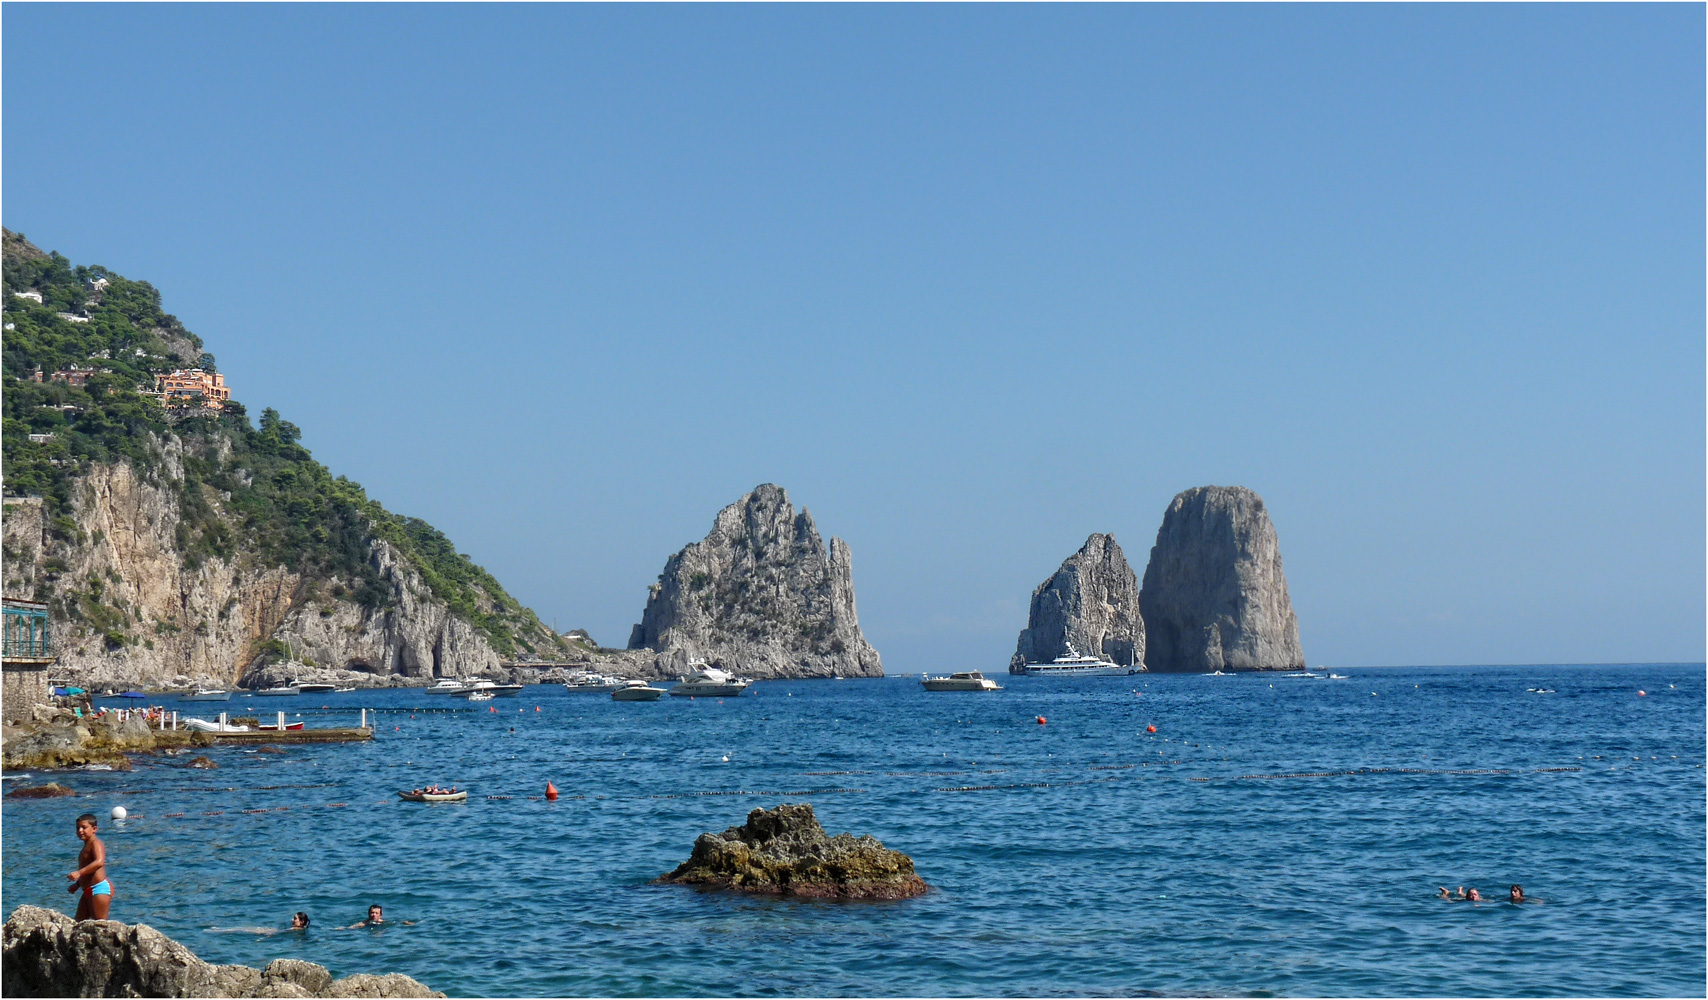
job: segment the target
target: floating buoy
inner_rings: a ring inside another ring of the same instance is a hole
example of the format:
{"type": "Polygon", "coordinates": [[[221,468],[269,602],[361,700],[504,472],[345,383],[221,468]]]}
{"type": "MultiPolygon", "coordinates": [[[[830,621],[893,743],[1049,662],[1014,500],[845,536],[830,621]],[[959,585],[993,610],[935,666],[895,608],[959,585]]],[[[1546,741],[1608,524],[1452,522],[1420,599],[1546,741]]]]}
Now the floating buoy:
{"type": "Polygon", "coordinates": [[[548,780],[546,788],[545,796],[548,801],[554,801],[558,799],[559,795],[559,791],[552,782],[548,780]]]}
{"type": "Polygon", "coordinates": [[[535,711],[536,709],[536,712],[542,711],[541,710],[540,706],[536,706],[535,711]]]}
{"type": "Polygon", "coordinates": [[[1040,725],[1046,725],[1046,718],[1042,716],[1036,716],[1036,723],[1040,725]]]}
{"type": "Polygon", "coordinates": [[[496,708],[494,707],[490,707],[489,705],[489,712],[495,713],[496,712],[496,708]]]}
{"type": "Polygon", "coordinates": [[[1152,724],[1147,726],[1147,733],[1157,733],[1156,725],[1152,724]]]}
{"type": "Polygon", "coordinates": [[[396,731],[400,730],[400,726],[395,726],[394,724],[394,731],[396,731]]]}
{"type": "Polygon", "coordinates": [[[127,816],[127,810],[122,806],[114,806],[111,811],[111,818],[115,820],[124,820],[127,816]]]}
{"type": "Polygon", "coordinates": [[[1640,696],[1646,696],[1646,691],[1641,689],[1636,693],[1640,696]]]}

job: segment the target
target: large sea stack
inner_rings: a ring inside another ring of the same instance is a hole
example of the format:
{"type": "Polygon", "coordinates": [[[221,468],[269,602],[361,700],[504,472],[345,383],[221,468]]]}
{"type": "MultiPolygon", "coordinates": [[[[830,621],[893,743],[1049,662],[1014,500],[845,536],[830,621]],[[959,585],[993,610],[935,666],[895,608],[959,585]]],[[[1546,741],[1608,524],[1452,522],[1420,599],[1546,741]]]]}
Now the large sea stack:
{"type": "Polygon", "coordinates": [[[1276,532],[1260,496],[1247,488],[1207,486],[1178,493],[1166,511],[1144,577],[1140,600],[1147,641],[1144,661],[1151,672],[1210,672],[1218,670],[1297,670],[1306,666],[1283,572],[1276,532]]]}
{"type": "Polygon", "coordinates": [[[1064,561],[1058,570],[1033,591],[1027,629],[1021,631],[1009,671],[1017,674],[1025,663],[1047,662],[1066,652],[1069,643],[1081,653],[1098,654],[1120,666],[1144,662],[1146,638],[1137,579],[1112,534],[1092,534],[1082,548],[1064,561]]]}
{"type": "Polygon", "coordinates": [[[857,620],[849,547],[837,537],[824,544],[807,510],[796,513],[784,489],[765,483],[719,512],[709,536],[671,556],[651,591],[641,621],[630,634],[629,649],[658,651],[661,664],[682,669],[693,658],[758,678],[848,676],[883,676],[878,654],[863,637],[857,620]]]}

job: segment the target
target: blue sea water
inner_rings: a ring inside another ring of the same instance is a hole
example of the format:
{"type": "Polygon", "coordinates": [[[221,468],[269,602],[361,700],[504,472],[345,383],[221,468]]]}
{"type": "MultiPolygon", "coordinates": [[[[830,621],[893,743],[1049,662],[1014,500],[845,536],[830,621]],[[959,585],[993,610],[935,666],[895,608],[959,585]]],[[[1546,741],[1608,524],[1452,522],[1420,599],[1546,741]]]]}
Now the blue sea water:
{"type": "Polygon", "coordinates": [[[217,771],[186,770],[181,757],[139,757],[136,771],[65,775],[83,797],[3,804],[4,903],[75,908],[63,876],[74,860],[73,816],[126,805],[130,819],[101,823],[112,856],[113,917],[152,924],[211,961],[255,964],[295,956],[347,973],[403,971],[453,995],[1703,995],[1708,974],[1704,667],[1700,665],[1343,669],[1344,680],[1247,675],[1003,680],[1001,693],[925,694],[914,679],[761,683],[741,699],[625,703],[544,686],[480,707],[406,691],[232,701],[230,711],[301,712],[310,725],[352,723],[356,706],[388,707],[372,744],[293,747],[279,756],[216,747],[217,771]],[[647,884],[686,857],[695,837],[782,801],[811,801],[830,832],[869,833],[911,855],[934,892],[912,901],[861,903],[761,899],[647,884]],[[401,804],[395,790],[434,781],[471,789],[466,805],[401,804]],[[373,901],[410,926],[342,931],[373,901]],[[228,930],[282,925],[299,908],[314,918],[306,936],[228,930]],[[1438,901],[1439,886],[1477,886],[1493,903],[1438,901]],[[1503,902],[1512,882],[1545,902],[1522,907],[1503,902]],[[564,793],[555,803],[539,797],[549,779],[564,793]]]}

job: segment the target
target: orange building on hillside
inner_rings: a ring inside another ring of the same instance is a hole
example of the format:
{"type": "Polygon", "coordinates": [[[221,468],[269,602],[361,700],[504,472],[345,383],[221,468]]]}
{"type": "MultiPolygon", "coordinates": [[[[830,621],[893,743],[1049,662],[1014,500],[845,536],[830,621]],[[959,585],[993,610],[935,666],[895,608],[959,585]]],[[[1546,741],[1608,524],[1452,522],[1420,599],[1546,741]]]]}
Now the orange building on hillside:
{"type": "Polygon", "coordinates": [[[166,404],[170,406],[176,401],[196,403],[208,409],[222,410],[226,401],[230,400],[230,390],[226,385],[222,374],[197,368],[177,371],[156,376],[156,393],[162,396],[166,404]]]}

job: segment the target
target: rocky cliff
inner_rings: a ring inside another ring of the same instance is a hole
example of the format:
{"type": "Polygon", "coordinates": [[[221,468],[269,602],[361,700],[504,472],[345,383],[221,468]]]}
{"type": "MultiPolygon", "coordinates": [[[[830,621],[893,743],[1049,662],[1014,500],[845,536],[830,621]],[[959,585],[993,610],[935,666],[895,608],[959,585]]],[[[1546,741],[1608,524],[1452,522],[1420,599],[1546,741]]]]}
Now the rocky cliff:
{"type": "Polygon", "coordinates": [[[255,428],[239,402],[217,412],[198,405],[173,408],[149,393],[155,371],[175,369],[201,342],[160,309],[157,291],[100,269],[76,268],[7,232],[5,238],[6,345],[4,375],[6,497],[1,525],[5,595],[48,602],[61,655],[54,673],[91,688],[274,683],[294,675],[366,684],[497,671],[501,659],[534,653],[551,659],[563,650],[559,638],[430,525],[392,514],[344,477],[333,477],[298,441],[301,432],[269,409],[255,428]],[[84,380],[35,377],[74,370],[86,358],[103,366],[84,380]],[[91,320],[74,324],[55,311],[76,302],[91,320]],[[13,293],[40,293],[46,305],[13,293]]]}
{"type": "Polygon", "coordinates": [[[693,657],[754,677],[883,676],[879,656],[862,636],[856,614],[849,547],[838,538],[824,544],[807,510],[796,513],[784,489],[766,483],[720,511],[708,536],[672,555],[650,593],[641,622],[634,627],[628,648],[657,651],[660,661],[682,670],[693,657]]]}
{"type": "Polygon", "coordinates": [[[1305,665],[1282,566],[1276,532],[1261,497],[1247,488],[1206,486],[1178,493],[1166,511],[1144,576],[1140,602],[1147,641],[1145,663],[1150,671],[1193,672],[1302,669],[1305,665]]]}
{"type": "Polygon", "coordinates": [[[1144,663],[1146,639],[1145,625],[1141,616],[1138,581],[1112,534],[1092,534],[1082,548],[1065,560],[1056,572],[1033,591],[1027,629],[1021,631],[1009,671],[1017,673],[1024,663],[1048,662],[1066,651],[1069,642],[1081,653],[1099,655],[1119,665],[1144,663]]]}

